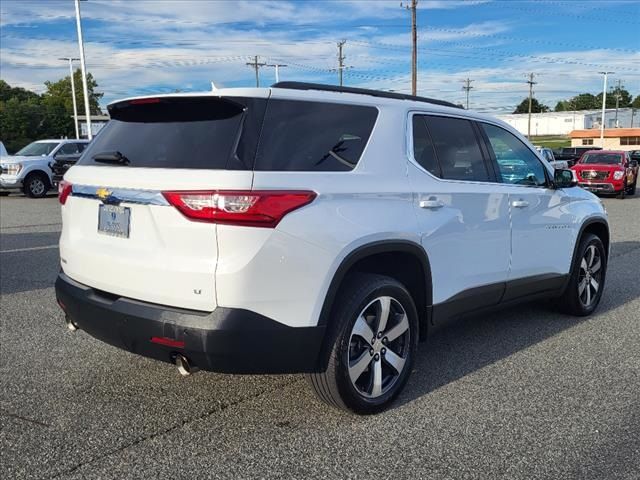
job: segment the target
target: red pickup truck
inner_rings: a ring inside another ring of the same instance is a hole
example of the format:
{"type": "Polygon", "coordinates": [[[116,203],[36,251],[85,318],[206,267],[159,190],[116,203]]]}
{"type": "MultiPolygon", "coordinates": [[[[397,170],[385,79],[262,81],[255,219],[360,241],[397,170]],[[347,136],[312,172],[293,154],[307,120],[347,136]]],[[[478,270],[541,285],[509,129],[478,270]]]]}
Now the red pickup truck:
{"type": "Polygon", "coordinates": [[[629,152],[608,150],[594,150],[584,153],[580,160],[571,169],[575,171],[580,186],[595,193],[617,194],[621,199],[627,194],[631,195],[635,194],[638,176],[638,162],[630,158],[629,152]]]}

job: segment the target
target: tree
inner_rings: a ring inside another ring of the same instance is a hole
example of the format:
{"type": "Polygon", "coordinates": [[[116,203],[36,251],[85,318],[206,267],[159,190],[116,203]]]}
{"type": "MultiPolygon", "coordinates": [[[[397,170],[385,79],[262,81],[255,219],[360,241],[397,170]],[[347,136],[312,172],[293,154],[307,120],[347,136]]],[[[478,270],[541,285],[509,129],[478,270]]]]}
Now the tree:
{"type": "MultiPolygon", "coordinates": [[[[75,133],[73,122],[73,112],[70,82],[70,76],[66,77],[56,82],[45,82],[47,89],[45,93],[41,95],[22,88],[12,87],[5,81],[0,80],[0,136],[8,151],[13,153],[27,144],[37,139],[50,138],[72,137],[75,133]]],[[[90,110],[92,114],[100,114],[99,101],[103,94],[95,91],[98,86],[92,75],[88,74],[88,87],[90,99],[90,110]]],[[[83,113],[84,98],[82,92],[81,71],[76,69],[74,76],[79,113],[83,113]]]]}
{"type": "Polygon", "coordinates": [[[640,108],[640,95],[637,95],[634,99],[631,105],[633,108],[640,108]]]}
{"type": "MultiPolygon", "coordinates": [[[[531,105],[531,112],[534,113],[549,112],[549,107],[540,103],[536,98],[532,98],[531,105]]],[[[516,108],[513,113],[529,113],[529,99],[525,98],[516,108]]]]}
{"type": "MultiPolygon", "coordinates": [[[[70,76],[67,76],[56,82],[45,81],[47,90],[42,96],[42,104],[44,112],[43,129],[53,137],[68,136],[73,136],[75,133],[73,122],[73,107],[71,93],[71,87],[70,76]]],[[[98,86],[92,75],[88,72],[87,77],[87,83],[89,96],[90,110],[91,114],[100,114],[99,100],[104,94],[95,92],[95,88],[98,86]]],[[[84,112],[84,101],[81,70],[77,68],[74,74],[74,79],[76,98],[78,105],[78,112],[81,116],[84,112]]]]}
{"type": "MultiPolygon", "coordinates": [[[[618,103],[619,108],[623,108],[630,107],[632,98],[630,94],[627,90],[623,88],[619,89],[616,87],[607,93],[606,100],[606,108],[616,108],[616,95],[620,95],[619,105],[618,103]]],[[[598,107],[595,108],[601,108],[602,104],[602,93],[600,93],[596,96],[598,107]]]]}

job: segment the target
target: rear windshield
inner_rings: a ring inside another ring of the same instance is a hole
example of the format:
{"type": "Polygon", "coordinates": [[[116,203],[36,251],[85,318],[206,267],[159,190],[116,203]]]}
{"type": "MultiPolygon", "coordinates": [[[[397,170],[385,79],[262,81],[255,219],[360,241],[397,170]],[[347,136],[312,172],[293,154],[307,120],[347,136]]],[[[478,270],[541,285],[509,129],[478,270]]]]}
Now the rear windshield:
{"type": "Polygon", "coordinates": [[[585,154],[579,163],[586,164],[618,164],[622,163],[622,157],[620,154],[604,153],[592,153],[588,154],[585,154]]]}
{"type": "Polygon", "coordinates": [[[268,103],[254,170],[271,171],[349,171],[355,168],[368,141],[379,111],[373,107],[329,103],[272,99],[268,103]]]}
{"type": "Polygon", "coordinates": [[[119,166],[157,168],[208,169],[251,169],[257,141],[255,124],[248,134],[249,145],[241,139],[244,123],[256,124],[256,117],[262,118],[264,110],[264,99],[225,99],[213,97],[174,97],[165,99],[147,99],[120,103],[110,106],[111,119],[90,144],[79,161],[80,165],[119,166]]]}

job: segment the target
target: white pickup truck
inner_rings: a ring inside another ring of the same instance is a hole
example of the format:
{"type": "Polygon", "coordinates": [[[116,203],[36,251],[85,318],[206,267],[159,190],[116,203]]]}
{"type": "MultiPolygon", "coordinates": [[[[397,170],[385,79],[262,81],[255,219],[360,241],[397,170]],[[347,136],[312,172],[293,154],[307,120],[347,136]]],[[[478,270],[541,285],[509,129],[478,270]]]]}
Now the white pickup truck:
{"type": "Polygon", "coordinates": [[[53,185],[51,165],[58,155],[70,156],[75,155],[79,156],[89,142],[86,140],[39,140],[28,145],[12,156],[0,156],[0,195],[6,196],[13,191],[22,191],[31,198],[43,198],[53,185]]]}

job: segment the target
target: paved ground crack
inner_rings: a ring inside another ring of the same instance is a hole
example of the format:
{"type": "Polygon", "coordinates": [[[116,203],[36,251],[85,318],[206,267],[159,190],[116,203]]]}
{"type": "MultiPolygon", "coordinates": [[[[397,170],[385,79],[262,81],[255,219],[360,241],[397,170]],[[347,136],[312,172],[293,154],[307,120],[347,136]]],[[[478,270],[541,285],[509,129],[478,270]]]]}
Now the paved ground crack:
{"type": "Polygon", "coordinates": [[[187,419],[166,429],[152,433],[145,437],[139,438],[99,456],[78,464],[54,475],[48,478],[55,479],[70,474],[85,466],[101,460],[144,442],[172,432],[182,428],[187,425],[219,413],[231,408],[280,390],[294,384],[302,381],[302,379],[297,379],[292,381],[280,383],[273,387],[259,392],[250,396],[241,398],[236,401],[222,405],[218,408],[207,411],[198,416],[187,419]]]}
{"type": "Polygon", "coordinates": [[[36,420],[21,416],[22,415],[14,414],[3,409],[0,409],[0,412],[12,418],[13,418],[26,422],[40,426],[48,428],[50,425],[46,423],[36,420]]]}

